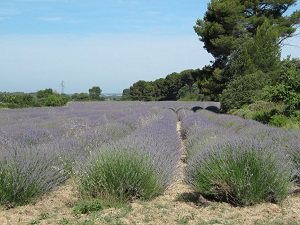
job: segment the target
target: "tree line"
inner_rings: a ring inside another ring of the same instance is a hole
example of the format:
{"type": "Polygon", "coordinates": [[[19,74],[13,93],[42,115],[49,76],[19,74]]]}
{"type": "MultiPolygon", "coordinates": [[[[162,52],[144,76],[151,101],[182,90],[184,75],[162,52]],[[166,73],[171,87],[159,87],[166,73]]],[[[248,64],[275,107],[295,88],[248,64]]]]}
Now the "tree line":
{"type": "Polygon", "coordinates": [[[217,100],[217,96],[215,96],[213,91],[213,87],[210,86],[209,78],[205,68],[201,70],[199,69],[191,69],[185,70],[179,73],[174,72],[166,76],[165,78],[161,78],[154,81],[148,81],[140,80],[136,82],[128,89],[123,89],[123,100],[153,101],[173,101],[180,100],[184,101],[195,100],[210,100],[214,101],[217,100]]]}
{"type": "Polygon", "coordinates": [[[291,57],[281,60],[281,48],[287,39],[296,35],[295,33],[300,23],[300,10],[291,11],[291,7],[296,6],[297,0],[271,0],[267,1],[251,0],[211,0],[203,19],[198,19],[194,29],[200,41],[204,43],[204,48],[214,57],[214,61],[200,69],[194,70],[186,70],[179,73],[173,73],[155,81],[139,81],[133,84],[130,88],[123,91],[124,100],[140,100],[144,101],[159,100],[205,100],[220,101],[223,112],[236,112],[241,109],[257,109],[255,117],[263,121],[271,121],[272,117],[278,115],[289,117],[300,114],[300,60],[291,57]],[[252,103],[256,106],[251,108],[252,103]]]}
{"type": "Polygon", "coordinates": [[[0,93],[0,108],[15,108],[38,107],[55,107],[64,106],[70,101],[102,101],[105,99],[101,95],[102,89],[98,86],[94,86],[89,89],[89,93],[76,93],[70,96],[66,94],[60,94],[54,91],[50,88],[44,89],[45,90],[40,90],[35,93],[0,93]]]}

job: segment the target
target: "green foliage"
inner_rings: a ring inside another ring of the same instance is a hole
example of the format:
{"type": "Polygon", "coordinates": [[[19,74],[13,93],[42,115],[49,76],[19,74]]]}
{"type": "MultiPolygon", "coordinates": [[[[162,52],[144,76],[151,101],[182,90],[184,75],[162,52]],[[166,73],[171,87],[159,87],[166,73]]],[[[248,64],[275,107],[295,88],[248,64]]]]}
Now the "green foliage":
{"type": "Polygon", "coordinates": [[[132,85],[130,88],[129,94],[131,99],[133,100],[144,101],[149,101],[153,100],[154,90],[154,89],[152,84],[153,83],[141,80],[132,85]]]}
{"type": "Polygon", "coordinates": [[[195,82],[190,88],[187,84],[178,91],[177,99],[183,101],[195,101],[199,100],[199,91],[200,91],[197,84],[195,82]]]}
{"type": "Polygon", "coordinates": [[[234,50],[243,42],[245,34],[245,30],[242,25],[245,21],[245,17],[243,13],[244,7],[239,0],[224,0],[222,1],[211,1],[208,5],[207,12],[206,12],[203,20],[198,19],[196,25],[194,27],[195,31],[200,37],[200,41],[204,42],[204,48],[215,57],[217,61],[227,57],[234,50]]]}
{"type": "Polygon", "coordinates": [[[265,20],[265,22],[260,26],[257,29],[255,36],[244,43],[239,50],[232,54],[232,58],[230,61],[230,68],[231,72],[235,75],[239,75],[249,74],[253,73],[257,71],[261,71],[264,73],[269,73],[278,70],[280,63],[281,52],[278,44],[279,40],[279,36],[278,32],[275,28],[270,25],[269,20],[265,20]]]}
{"type": "Polygon", "coordinates": [[[83,93],[75,93],[72,95],[72,99],[76,101],[88,101],[89,99],[89,95],[87,93],[81,92],[83,93]]]}
{"type": "Polygon", "coordinates": [[[45,98],[43,103],[44,103],[45,106],[60,106],[64,105],[64,102],[62,97],[58,94],[52,94],[50,95],[49,95],[45,98]]]}
{"type": "Polygon", "coordinates": [[[281,127],[287,129],[300,129],[300,116],[297,110],[295,111],[289,116],[286,115],[286,110],[287,106],[281,102],[277,103],[273,102],[257,101],[250,105],[246,105],[239,109],[234,109],[229,111],[229,114],[237,115],[243,118],[256,120],[270,125],[281,127]]]}
{"type": "Polygon", "coordinates": [[[93,87],[89,89],[89,93],[85,93],[83,92],[79,93],[75,93],[70,97],[75,101],[103,101],[105,100],[101,95],[102,90],[101,89],[99,86],[93,86],[93,87]]]}
{"type": "Polygon", "coordinates": [[[125,100],[130,100],[130,89],[126,88],[128,89],[124,89],[122,93],[122,100],[127,101],[125,100]]]}
{"type": "Polygon", "coordinates": [[[214,66],[205,66],[200,72],[197,78],[197,82],[200,92],[201,97],[202,95],[202,100],[204,100],[219,101],[220,97],[220,95],[225,86],[225,84],[227,81],[227,79],[225,75],[225,71],[226,70],[217,68],[216,65],[212,65],[214,66]]]}
{"type": "Polygon", "coordinates": [[[48,97],[50,95],[54,94],[53,90],[49,88],[49,89],[40,90],[36,93],[36,97],[39,99],[43,99],[48,97]]]}
{"type": "Polygon", "coordinates": [[[273,84],[267,88],[269,97],[272,101],[277,102],[284,102],[288,106],[289,114],[290,114],[295,110],[300,110],[300,78],[299,74],[300,70],[300,59],[292,59],[288,58],[282,61],[281,68],[278,74],[273,79],[273,84]]]}
{"type": "Polygon", "coordinates": [[[92,200],[87,200],[79,201],[73,209],[73,211],[76,215],[83,214],[88,214],[92,212],[103,210],[105,208],[103,202],[99,199],[90,199],[92,200]]]}
{"type": "Polygon", "coordinates": [[[99,86],[94,86],[90,89],[89,90],[89,99],[92,100],[101,100],[101,97],[100,96],[102,91],[99,86]]]}
{"type": "Polygon", "coordinates": [[[129,201],[135,198],[149,199],[161,193],[162,191],[162,187],[156,174],[156,170],[151,163],[151,159],[140,151],[138,150],[134,150],[130,151],[125,149],[113,150],[106,150],[102,149],[97,157],[94,157],[84,170],[80,177],[80,184],[79,182],[81,196],[85,197],[102,199],[105,203],[110,202],[124,202],[129,201]]]}
{"type": "Polygon", "coordinates": [[[268,81],[268,76],[262,72],[259,71],[252,74],[247,74],[243,76],[238,76],[236,77],[228,83],[227,88],[223,91],[221,99],[221,107],[223,111],[227,112],[228,110],[236,108],[237,109],[242,107],[243,105],[248,104],[261,100],[265,98],[265,91],[264,93],[263,88],[268,81]]]}
{"type": "Polygon", "coordinates": [[[255,112],[254,112],[252,116],[252,120],[253,119],[262,123],[267,124],[269,123],[272,117],[272,115],[270,111],[268,110],[263,110],[255,112]]]}
{"type": "Polygon", "coordinates": [[[246,41],[255,36],[257,28],[263,24],[265,20],[269,20],[271,25],[275,27],[281,38],[278,44],[283,40],[291,36],[297,30],[295,25],[299,24],[300,11],[295,11],[289,16],[282,15],[292,6],[296,4],[296,0],[281,0],[261,1],[253,0],[249,1],[227,0],[216,1],[212,0],[209,4],[203,20],[198,19],[195,27],[194,28],[200,39],[204,44],[204,48],[215,57],[216,61],[223,61],[223,65],[226,65],[229,57],[236,50],[246,41]]]}
{"type": "Polygon", "coordinates": [[[65,95],[64,94],[60,95],[61,94],[55,93],[52,89],[48,88],[50,89],[41,90],[36,93],[36,97],[38,100],[41,106],[51,106],[56,107],[65,105],[70,99],[65,95]]]}
{"type": "Polygon", "coordinates": [[[269,121],[269,124],[274,126],[281,127],[285,127],[288,122],[289,119],[285,115],[279,114],[272,116],[269,121]]]}
{"type": "Polygon", "coordinates": [[[37,99],[33,94],[15,93],[2,93],[4,94],[0,94],[0,103],[1,103],[0,107],[3,108],[19,108],[32,107],[36,107],[40,106],[40,104],[37,99]]]}
{"type": "Polygon", "coordinates": [[[61,95],[56,93],[51,89],[44,89],[46,90],[41,90],[36,93],[37,94],[14,93],[4,93],[0,94],[0,108],[20,108],[33,107],[54,106],[61,106],[65,105],[69,100],[70,102],[70,98],[68,95],[62,94],[61,95]]]}
{"type": "Polygon", "coordinates": [[[273,152],[269,152],[264,149],[256,149],[251,146],[252,145],[230,144],[229,143],[222,146],[223,150],[218,152],[214,151],[213,150],[207,153],[206,159],[195,165],[195,170],[191,171],[187,171],[189,182],[193,187],[195,191],[205,195],[210,195],[217,199],[230,202],[235,205],[251,205],[263,202],[279,202],[286,198],[288,193],[290,183],[292,179],[291,170],[283,167],[278,164],[278,159],[276,159],[273,152]]]}
{"type": "Polygon", "coordinates": [[[199,99],[200,95],[199,91],[195,82],[200,78],[201,74],[201,70],[185,70],[180,73],[173,73],[168,75],[164,78],[161,78],[151,82],[141,80],[133,84],[130,88],[123,91],[123,100],[153,101],[170,100],[186,99],[190,100],[195,99],[199,99]]]}

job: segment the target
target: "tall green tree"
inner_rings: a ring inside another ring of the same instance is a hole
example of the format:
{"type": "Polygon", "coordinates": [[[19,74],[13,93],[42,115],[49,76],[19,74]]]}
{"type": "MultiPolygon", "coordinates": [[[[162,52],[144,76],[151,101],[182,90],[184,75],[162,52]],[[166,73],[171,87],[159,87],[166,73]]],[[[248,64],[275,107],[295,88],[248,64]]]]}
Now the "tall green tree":
{"type": "Polygon", "coordinates": [[[281,49],[278,44],[279,38],[278,30],[273,26],[269,22],[269,20],[265,20],[263,24],[257,28],[255,36],[244,43],[232,56],[230,67],[231,73],[238,76],[248,74],[254,73],[257,71],[261,71],[264,73],[270,73],[274,72],[279,69],[280,65],[281,57],[281,49]]]}
{"type": "Polygon", "coordinates": [[[265,100],[266,96],[265,92],[262,91],[266,86],[271,84],[271,80],[276,78],[280,65],[280,59],[281,55],[280,46],[277,44],[279,37],[277,30],[271,26],[268,20],[265,20],[263,24],[257,28],[256,35],[243,44],[239,53],[234,56],[231,62],[231,69],[234,75],[227,85],[222,94],[221,102],[222,108],[225,112],[233,108],[240,108],[245,104],[249,104],[259,100],[265,100]]]}
{"type": "Polygon", "coordinates": [[[267,18],[272,26],[276,27],[280,37],[278,44],[287,38],[293,36],[300,22],[300,11],[296,10],[289,16],[284,15],[288,9],[296,4],[297,0],[270,0],[266,1],[252,0],[212,0],[208,5],[207,10],[203,19],[198,19],[194,28],[200,39],[204,44],[205,49],[214,56],[215,62],[219,63],[218,67],[226,67],[232,53],[238,49],[244,42],[255,36],[258,27],[262,25],[267,18]]]}

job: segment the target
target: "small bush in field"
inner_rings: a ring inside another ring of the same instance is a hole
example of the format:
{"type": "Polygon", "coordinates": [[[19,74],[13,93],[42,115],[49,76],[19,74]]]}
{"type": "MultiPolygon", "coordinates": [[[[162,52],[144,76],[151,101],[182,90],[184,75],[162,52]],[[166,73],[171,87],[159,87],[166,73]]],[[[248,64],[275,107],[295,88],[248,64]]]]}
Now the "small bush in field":
{"type": "Polygon", "coordinates": [[[103,151],[87,165],[80,177],[79,189],[82,196],[85,197],[100,198],[107,202],[124,202],[129,201],[135,198],[149,199],[160,194],[163,190],[162,184],[160,182],[156,169],[152,163],[150,157],[144,152],[132,149],[123,149],[115,150],[109,151],[103,151]]]}
{"type": "Polygon", "coordinates": [[[200,154],[188,163],[186,171],[187,176],[186,181],[198,192],[205,195],[209,195],[220,200],[229,202],[235,205],[251,205],[263,202],[279,202],[286,198],[288,193],[292,178],[292,171],[290,163],[282,157],[280,159],[276,157],[276,152],[272,152],[263,145],[254,143],[249,140],[248,142],[244,141],[225,143],[221,145],[200,154]]]}

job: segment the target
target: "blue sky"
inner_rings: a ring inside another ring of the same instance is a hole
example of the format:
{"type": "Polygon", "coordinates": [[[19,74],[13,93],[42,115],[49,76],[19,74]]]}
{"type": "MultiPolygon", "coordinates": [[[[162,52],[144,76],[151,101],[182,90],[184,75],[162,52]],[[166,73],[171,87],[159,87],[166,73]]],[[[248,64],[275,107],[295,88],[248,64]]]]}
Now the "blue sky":
{"type": "MultiPolygon", "coordinates": [[[[154,80],[165,76],[173,72],[179,72],[183,70],[201,68],[213,59],[204,49],[193,29],[197,18],[203,18],[209,0],[105,0],[0,0],[0,91],[15,92],[13,91],[32,92],[50,87],[60,93],[61,80],[65,81],[65,93],[87,92],[93,86],[100,86],[104,93],[121,92],[138,80],[154,80]]],[[[295,57],[300,57],[299,47],[283,47],[283,56],[289,54],[295,57]]],[[[299,38],[290,39],[288,44],[300,46],[299,38]]]]}

